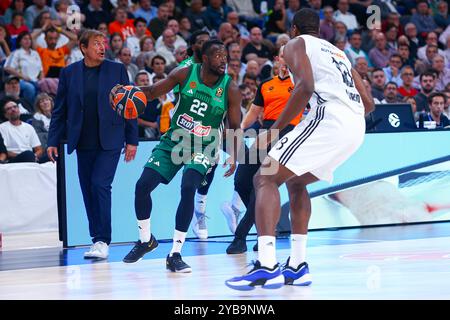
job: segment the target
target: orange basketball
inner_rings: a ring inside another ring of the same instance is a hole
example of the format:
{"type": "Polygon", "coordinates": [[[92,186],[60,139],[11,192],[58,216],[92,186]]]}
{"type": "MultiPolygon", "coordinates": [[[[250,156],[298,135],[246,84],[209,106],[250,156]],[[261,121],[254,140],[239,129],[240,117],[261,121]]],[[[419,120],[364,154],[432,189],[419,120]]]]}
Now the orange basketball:
{"type": "Polygon", "coordinates": [[[145,95],[143,91],[139,88],[134,86],[129,85],[121,88],[117,91],[115,97],[113,101],[113,109],[122,117],[126,119],[136,119],[139,115],[143,113],[147,104],[147,100],[145,95]]]}

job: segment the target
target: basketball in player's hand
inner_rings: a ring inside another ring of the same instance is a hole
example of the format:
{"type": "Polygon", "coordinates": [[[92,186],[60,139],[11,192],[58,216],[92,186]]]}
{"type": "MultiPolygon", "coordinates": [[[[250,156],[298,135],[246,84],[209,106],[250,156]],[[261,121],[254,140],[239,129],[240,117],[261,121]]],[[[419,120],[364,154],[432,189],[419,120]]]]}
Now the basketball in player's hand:
{"type": "Polygon", "coordinates": [[[143,91],[137,87],[129,85],[130,86],[123,86],[116,90],[112,99],[112,109],[116,112],[122,117],[126,119],[136,119],[139,115],[143,113],[147,104],[147,100],[145,95],[143,91]]]}

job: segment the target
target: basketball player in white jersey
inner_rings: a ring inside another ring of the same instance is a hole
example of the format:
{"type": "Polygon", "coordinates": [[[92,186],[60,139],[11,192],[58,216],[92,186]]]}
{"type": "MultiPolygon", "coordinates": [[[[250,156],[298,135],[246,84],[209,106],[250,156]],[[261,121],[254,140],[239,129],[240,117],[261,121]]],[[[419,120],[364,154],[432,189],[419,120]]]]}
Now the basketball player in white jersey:
{"type": "MultiPolygon", "coordinates": [[[[290,40],[285,48],[285,60],[291,72],[295,86],[283,112],[270,129],[281,130],[310,103],[311,109],[306,118],[272,148],[254,179],[256,194],[256,223],[258,234],[258,259],[249,273],[225,281],[228,287],[239,290],[252,290],[256,285],[265,288],[277,288],[283,285],[311,285],[311,279],[305,258],[308,224],[311,212],[311,201],[305,186],[319,180],[332,181],[334,170],[354,153],[363,142],[365,131],[365,115],[373,110],[374,106],[372,95],[366,89],[362,80],[358,74],[352,67],[344,52],[319,37],[319,16],[311,9],[302,9],[295,14],[293,21],[293,33],[296,37],[290,40]],[[285,182],[287,186],[290,199],[291,229],[291,253],[285,265],[281,268],[277,262],[275,246],[275,228],[280,216],[280,197],[278,189],[285,182]],[[276,173],[268,172],[273,166],[278,166],[276,173]]],[[[259,136],[257,142],[260,149],[274,138],[268,129],[265,137],[259,136]]]]}

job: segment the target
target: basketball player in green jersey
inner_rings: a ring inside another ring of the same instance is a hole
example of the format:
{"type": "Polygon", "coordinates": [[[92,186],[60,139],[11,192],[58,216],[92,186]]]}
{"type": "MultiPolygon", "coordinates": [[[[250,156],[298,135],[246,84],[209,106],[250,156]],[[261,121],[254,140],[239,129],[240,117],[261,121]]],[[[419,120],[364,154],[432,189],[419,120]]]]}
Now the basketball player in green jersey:
{"type": "MultiPolygon", "coordinates": [[[[167,93],[179,84],[180,88],[169,130],[162,137],[159,144],[155,147],[136,185],[135,194],[135,208],[139,229],[139,240],[123,261],[127,263],[135,262],[141,259],[143,255],[155,249],[158,244],[155,238],[150,231],[150,215],[152,206],[151,193],[160,183],[168,184],[180,169],[184,166],[181,188],[181,198],[176,215],[176,225],[174,233],[172,249],[166,260],[166,268],[174,272],[191,272],[191,267],[183,261],[180,252],[193,216],[195,191],[201,186],[207,173],[213,164],[221,138],[220,129],[226,115],[231,129],[238,130],[240,122],[240,113],[241,95],[238,87],[225,72],[227,60],[227,52],[222,42],[215,40],[209,40],[202,47],[202,64],[194,64],[190,66],[173,70],[166,79],[162,80],[151,86],[141,87],[149,100],[167,93]],[[178,142],[181,137],[182,143],[178,142]]],[[[227,162],[230,166],[225,174],[226,178],[234,173],[236,166],[237,144],[239,139],[235,136],[233,150],[229,150],[231,155],[227,162]]],[[[116,86],[112,91],[112,96],[120,86],[116,86]]]]}
{"type": "Polygon", "coordinates": [[[181,67],[190,66],[195,63],[201,63],[201,50],[204,43],[210,39],[209,33],[207,31],[199,30],[193,33],[189,39],[190,47],[188,50],[188,54],[191,56],[180,62],[180,63],[178,67],[180,68],[181,67]]]}

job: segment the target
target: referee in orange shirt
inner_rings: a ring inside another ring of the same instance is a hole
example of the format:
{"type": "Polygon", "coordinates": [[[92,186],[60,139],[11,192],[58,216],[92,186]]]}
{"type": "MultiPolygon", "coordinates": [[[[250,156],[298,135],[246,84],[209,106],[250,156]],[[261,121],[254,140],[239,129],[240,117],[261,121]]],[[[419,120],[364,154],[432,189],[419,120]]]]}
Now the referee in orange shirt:
{"type": "MultiPolygon", "coordinates": [[[[281,47],[278,58],[279,68],[277,75],[261,83],[257,90],[255,98],[249,110],[241,123],[241,129],[248,129],[258,118],[263,111],[263,124],[262,129],[269,129],[276,120],[283,110],[289,98],[290,94],[294,86],[290,78],[288,70],[283,58],[283,47],[281,47]]],[[[237,226],[234,239],[226,251],[229,254],[237,254],[247,251],[246,242],[246,238],[255,221],[255,193],[253,187],[253,177],[262,163],[251,164],[245,163],[239,165],[235,175],[234,186],[235,190],[239,195],[247,209],[246,213],[237,226]]],[[[223,212],[227,219],[230,227],[237,222],[238,211],[234,208],[222,208],[223,212]]],[[[289,132],[300,122],[302,116],[300,113],[287,127],[280,132],[280,139],[289,132]]],[[[257,251],[257,246],[255,246],[253,251],[257,251]]],[[[248,153],[245,158],[248,159],[248,153]]]]}

